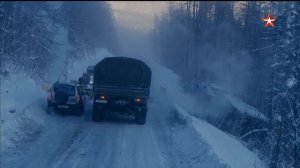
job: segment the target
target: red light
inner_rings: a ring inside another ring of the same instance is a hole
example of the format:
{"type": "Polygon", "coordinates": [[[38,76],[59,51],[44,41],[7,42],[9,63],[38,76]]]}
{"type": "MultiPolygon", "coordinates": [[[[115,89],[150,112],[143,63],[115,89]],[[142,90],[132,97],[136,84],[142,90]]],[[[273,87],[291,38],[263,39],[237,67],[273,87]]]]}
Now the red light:
{"type": "Polygon", "coordinates": [[[80,100],[80,97],[81,96],[77,95],[77,100],[76,98],[77,104],[80,100]]]}

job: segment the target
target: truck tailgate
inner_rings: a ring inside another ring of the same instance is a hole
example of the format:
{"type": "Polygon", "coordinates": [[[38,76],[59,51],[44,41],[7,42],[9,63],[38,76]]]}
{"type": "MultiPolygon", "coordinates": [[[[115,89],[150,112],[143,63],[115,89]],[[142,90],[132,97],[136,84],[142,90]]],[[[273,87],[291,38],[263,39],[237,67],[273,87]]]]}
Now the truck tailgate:
{"type": "Polygon", "coordinates": [[[132,88],[125,87],[127,88],[123,87],[110,86],[104,85],[95,85],[94,88],[94,94],[97,95],[109,95],[118,96],[131,97],[140,96],[145,97],[149,97],[149,88],[138,88],[130,87],[132,88]]]}

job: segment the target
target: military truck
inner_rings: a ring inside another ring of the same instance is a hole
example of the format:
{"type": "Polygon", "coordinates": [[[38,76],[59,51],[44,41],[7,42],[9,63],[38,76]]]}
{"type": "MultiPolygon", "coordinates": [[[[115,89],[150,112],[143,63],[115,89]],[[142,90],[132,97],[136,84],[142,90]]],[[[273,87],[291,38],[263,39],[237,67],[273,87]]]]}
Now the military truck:
{"type": "Polygon", "coordinates": [[[149,97],[150,92],[151,76],[152,73],[149,67],[142,61],[137,59],[125,57],[107,57],[102,60],[94,66],[94,83],[93,90],[94,97],[93,112],[93,121],[103,121],[104,117],[109,113],[115,112],[132,114],[135,118],[135,122],[138,124],[145,124],[147,115],[147,104],[149,97]]]}

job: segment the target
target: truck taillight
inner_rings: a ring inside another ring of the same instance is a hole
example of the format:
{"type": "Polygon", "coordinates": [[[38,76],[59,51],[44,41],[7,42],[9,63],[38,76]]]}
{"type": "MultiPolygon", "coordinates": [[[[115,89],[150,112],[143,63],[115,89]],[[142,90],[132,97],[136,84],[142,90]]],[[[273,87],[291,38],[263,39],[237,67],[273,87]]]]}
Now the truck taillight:
{"type": "Polygon", "coordinates": [[[134,99],[134,102],[139,103],[143,102],[142,101],[142,99],[138,97],[134,99]]]}
{"type": "Polygon", "coordinates": [[[107,100],[109,98],[106,96],[102,95],[98,97],[100,98],[98,99],[103,100],[107,100]]]}
{"type": "Polygon", "coordinates": [[[78,94],[76,98],[77,103],[80,102],[80,96],[78,94]]]}

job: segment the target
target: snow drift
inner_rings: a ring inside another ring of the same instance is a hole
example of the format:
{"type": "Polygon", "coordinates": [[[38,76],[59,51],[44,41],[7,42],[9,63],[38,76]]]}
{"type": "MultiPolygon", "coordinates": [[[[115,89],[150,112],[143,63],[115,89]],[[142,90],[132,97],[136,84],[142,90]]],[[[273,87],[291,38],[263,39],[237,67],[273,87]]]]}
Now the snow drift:
{"type": "Polygon", "coordinates": [[[10,150],[16,146],[17,146],[20,141],[28,141],[33,139],[29,138],[39,133],[40,128],[41,128],[44,121],[43,114],[44,110],[41,105],[43,105],[43,100],[46,96],[46,94],[40,86],[34,80],[27,77],[21,73],[16,73],[18,74],[13,74],[8,77],[1,79],[1,147],[2,153],[6,153],[6,155],[9,155],[10,150]]]}
{"type": "MultiPolygon", "coordinates": [[[[206,167],[230,167],[234,168],[247,167],[265,167],[264,163],[259,159],[255,153],[249,150],[244,146],[238,140],[206,122],[191,115],[196,113],[204,115],[195,97],[189,94],[185,94],[181,86],[178,76],[168,69],[159,65],[159,64],[145,58],[140,58],[146,61],[153,71],[153,76],[151,92],[151,96],[154,101],[150,107],[154,110],[165,111],[165,110],[169,111],[166,118],[172,118],[167,121],[171,126],[175,123],[179,123],[179,126],[174,126],[174,129],[171,134],[172,140],[168,140],[176,144],[172,147],[182,152],[184,150],[184,154],[180,154],[179,159],[184,160],[188,163],[179,163],[174,165],[182,164],[181,165],[185,164],[189,167],[197,167],[201,166],[206,167]],[[182,155],[186,155],[188,158],[184,159],[182,155]]],[[[158,118],[163,116],[154,116],[158,118]]]]}
{"type": "MultiPolygon", "coordinates": [[[[5,78],[1,76],[1,137],[1,148],[2,152],[7,153],[5,157],[10,159],[9,156],[14,153],[19,143],[24,143],[24,141],[33,141],[41,131],[47,121],[46,110],[46,101],[47,93],[45,90],[51,86],[55,81],[49,81],[45,83],[39,83],[28,77],[24,73],[21,72],[17,73],[13,73],[6,77],[5,78]]],[[[103,58],[111,55],[106,49],[100,49],[95,54],[85,58],[69,61],[66,81],[78,79],[86,69],[88,65],[92,65],[98,62],[103,58]]],[[[60,77],[60,72],[63,68],[56,70],[57,66],[54,66],[52,71],[50,70],[52,78],[53,76],[60,77]]],[[[65,64],[58,64],[62,66],[65,64]]]]}
{"type": "Polygon", "coordinates": [[[247,168],[251,168],[255,167],[258,168],[262,168],[266,167],[262,161],[258,158],[256,154],[252,152],[245,147],[237,140],[231,136],[223,132],[215,127],[211,125],[206,122],[192,116],[178,105],[174,104],[172,112],[173,110],[191,129],[195,129],[202,142],[210,148],[210,153],[218,158],[220,162],[232,168],[240,168],[242,167],[247,168]]]}

